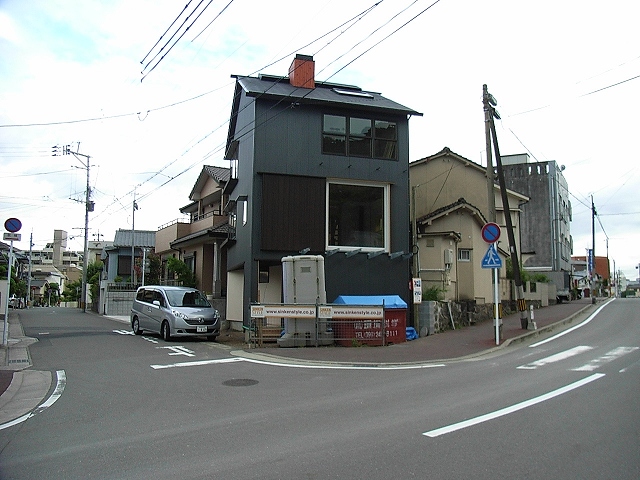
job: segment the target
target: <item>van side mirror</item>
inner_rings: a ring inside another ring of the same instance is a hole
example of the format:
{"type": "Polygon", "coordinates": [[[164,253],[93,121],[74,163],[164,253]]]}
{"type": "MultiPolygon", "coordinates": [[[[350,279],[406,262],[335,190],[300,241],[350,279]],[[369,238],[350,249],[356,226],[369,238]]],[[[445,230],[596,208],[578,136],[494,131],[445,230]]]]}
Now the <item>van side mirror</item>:
{"type": "Polygon", "coordinates": [[[160,305],[160,304],[159,300],[155,300],[151,303],[153,303],[153,305],[155,305],[159,307],[160,305]]]}

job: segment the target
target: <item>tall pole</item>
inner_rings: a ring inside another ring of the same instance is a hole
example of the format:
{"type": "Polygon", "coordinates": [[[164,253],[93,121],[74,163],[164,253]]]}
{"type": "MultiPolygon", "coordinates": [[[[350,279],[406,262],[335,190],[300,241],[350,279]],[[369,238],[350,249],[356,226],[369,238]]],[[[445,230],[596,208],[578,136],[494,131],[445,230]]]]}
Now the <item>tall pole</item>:
{"type": "Polygon", "coordinates": [[[487,164],[486,168],[488,203],[488,220],[491,222],[496,222],[496,212],[494,186],[494,175],[492,158],[491,137],[491,122],[493,113],[491,103],[496,104],[495,100],[488,91],[486,83],[483,86],[483,102],[485,118],[485,130],[486,150],[487,164]]]}
{"type": "Polygon", "coordinates": [[[510,253],[513,269],[514,281],[516,288],[516,293],[517,307],[520,313],[521,326],[523,330],[528,328],[528,319],[526,309],[526,302],[524,298],[524,291],[520,271],[520,267],[510,211],[504,176],[493,116],[493,111],[490,120],[497,169],[503,208],[509,243],[510,253]]]}
{"type": "Polygon", "coordinates": [[[5,348],[8,344],[8,320],[9,304],[10,296],[11,274],[12,267],[13,247],[13,239],[10,242],[10,249],[8,258],[7,271],[7,285],[5,303],[5,307],[3,329],[3,338],[2,343],[5,348]]]}
{"type": "Polygon", "coordinates": [[[592,227],[592,252],[591,256],[593,265],[592,264],[591,281],[591,300],[594,305],[596,302],[595,283],[596,268],[595,245],[595,220],[596,212],[593,199],[593,195],[591,195],[592,227]]]}
{"type": "Polygon", "coordinates": [[[131,251],[131,284],[135,284],[135,267],[134,269],[135,261],[135,241],[134,243],[135,235],[135,213],[137,206],[135,199],[135,190],[134,188],[132,211],[132,228],[131,251]]]}
{"type": "Polygon", "coordinates": [[[29,306],[29,302],[31,301],[31,284],[32,262],[32,257],[33,237],[33,233],[31,233],[30,237],[29,256],[28,271],[27,290],[28,288],[27,297],[27,301],[26,308],[30,307],[29,306]]]}
{"type": "Polygon", "coordinates": [[[82,294],[82,311],[86,313],[87,289],[87,282],[88,256],[88,235],[89,221],[90,199],[90,157],[86,155],[86,181],[85,204],[85,215],[84,238],[83,267],[82,294]]]}

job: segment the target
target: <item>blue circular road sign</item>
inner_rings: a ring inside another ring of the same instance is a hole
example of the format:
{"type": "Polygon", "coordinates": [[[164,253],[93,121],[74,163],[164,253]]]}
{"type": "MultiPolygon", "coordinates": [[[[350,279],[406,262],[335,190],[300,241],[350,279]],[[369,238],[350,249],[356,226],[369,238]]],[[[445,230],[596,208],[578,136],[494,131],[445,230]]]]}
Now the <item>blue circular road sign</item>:
{"type": "Polygon", "coordinates": [[[495,243],[500,237],[501,230],[499,225],[493,222],[489,222],[484,225],[482,229],[482,236],[483,240],[487,243],[495,243]]]}
{"type": "Polygon", "coordinates": [[[13,233],[17,232],[21,229],[22,225],[20,220],[16,218],[10,218],[5,221],[4,226],[6,230],[13,233]]]}

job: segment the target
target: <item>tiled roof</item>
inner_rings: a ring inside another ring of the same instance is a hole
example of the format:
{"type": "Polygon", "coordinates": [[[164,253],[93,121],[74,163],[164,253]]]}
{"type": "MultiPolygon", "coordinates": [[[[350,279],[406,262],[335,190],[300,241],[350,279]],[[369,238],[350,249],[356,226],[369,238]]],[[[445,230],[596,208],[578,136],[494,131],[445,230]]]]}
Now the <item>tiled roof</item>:
{"type": "MultiPolygon", "coordinates": [[[[155,231],[135,230],[134,232],[134,246],[154,248],[155,246],[155,231]]],[[[130,230],[119,229],[116,232],[113,244],[114,247],[132,246],[132,231],[130,230]]]]}

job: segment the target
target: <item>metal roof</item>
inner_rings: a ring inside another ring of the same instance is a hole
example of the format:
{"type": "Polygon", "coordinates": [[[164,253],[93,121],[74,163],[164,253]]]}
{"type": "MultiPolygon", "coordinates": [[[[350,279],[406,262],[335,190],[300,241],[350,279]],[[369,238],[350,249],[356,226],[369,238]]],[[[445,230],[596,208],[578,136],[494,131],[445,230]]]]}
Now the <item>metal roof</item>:
{"type": "MultiPolygon", "coordinates": [[[[134,246],[143,247],[155,248],[155,237],[156,233],[155,231],[139,230],[135,230],[134,242],[134,246]]],[[[113,247],[121,247],[132,246],[132,230],[126,230],[120,229],[116,231],[113,243],[113,247]]]]}
{"type": "Polygon", "coordinates": [[[322,82],[316,82],[313,89],[295,87],[290,84],[288,78],[262,75],[258,77],[251,77],[235,76],[239,84],[248,96],[280,100],[289,98],[292,103],[323,104],[339,105],[349,108],[367,109],[397,114],[422,116],[422,114],[416,111],[384,97],[380,93],[364,91],[359,87],[322,82]]]}

